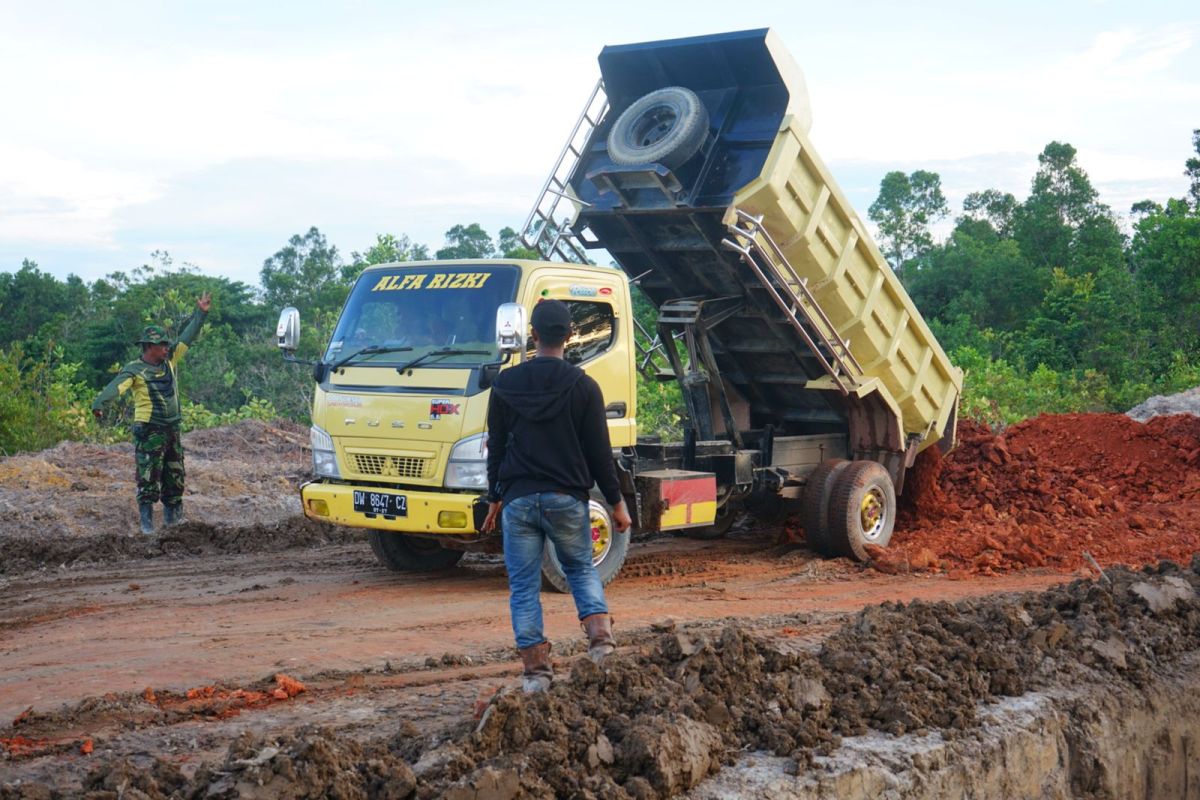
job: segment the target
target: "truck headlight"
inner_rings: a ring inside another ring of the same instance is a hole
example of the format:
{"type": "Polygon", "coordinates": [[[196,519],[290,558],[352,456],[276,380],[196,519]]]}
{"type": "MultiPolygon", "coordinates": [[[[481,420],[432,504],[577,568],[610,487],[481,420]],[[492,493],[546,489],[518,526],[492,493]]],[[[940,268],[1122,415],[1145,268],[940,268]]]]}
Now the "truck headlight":
{"type": "Polygon", "coordinates": [[[337,464],[333,441],[331,435],[314,424],[310,429],[310,440],[313,464],[313,472],[318,476],[336,478],[341,478],[337,464]]]}
{"type": "Polygon", "coordinates": [[[483,433],[460,440],[451,448],[444,484],[447,488],[487,489],[487,434],[483,433]]]}

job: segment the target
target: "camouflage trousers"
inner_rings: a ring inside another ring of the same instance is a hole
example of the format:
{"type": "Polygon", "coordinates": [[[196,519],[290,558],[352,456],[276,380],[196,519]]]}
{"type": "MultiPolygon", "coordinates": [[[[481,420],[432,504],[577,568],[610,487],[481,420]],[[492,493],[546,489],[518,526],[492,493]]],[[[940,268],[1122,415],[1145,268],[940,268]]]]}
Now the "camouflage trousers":
{"type": "Polygon", "coordinates": [[[152,504],[161,499],[165,505],[178,505],[182,499],[185,478],[184,457],[180,426],[153,426],[146,423],[134,423],[133,430],[137,477],[137,500],[139,504],[152,504]]]}

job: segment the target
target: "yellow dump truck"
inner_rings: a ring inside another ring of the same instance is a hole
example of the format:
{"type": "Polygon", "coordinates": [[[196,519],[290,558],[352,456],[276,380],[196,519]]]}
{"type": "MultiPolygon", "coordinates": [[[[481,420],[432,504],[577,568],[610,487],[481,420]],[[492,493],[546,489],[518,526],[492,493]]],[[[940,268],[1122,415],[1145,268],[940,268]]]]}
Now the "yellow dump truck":
{"type": "MultiPolygon", "coordinates": [[[[478,532],[484,511],[487,389],[500,370],[529,356],[527,314],[544,297],[568,303],[575,323],[565,356],[597,379],[604,393],[615,461],[638,534],[677,529],[701,537],[722,535],[745,502],[782,496],[798,500],[808,541],[821,555],[866,558],[866,546],[888,544],[907,469],[926,446],[953,447],[961,372],[952,365],[807,138],[811,120],[803,76],[771,31],[758,30],[604,48],[599,58],[601,76],[524,227],[526,243],[548,259],[402,263],[371,267],[355,283],[323,358],[315,367],[312,444],[315,478],[301,488],[304,512],[315,519],[366,528],[376,557],[396,571],[450,567],[469,549],[499,549],[499,538],[478,532]],[[686,408],[679,442],[637,436],[637,370],[653,379],[678,382],[686,408]],[[658,308],[653,327],[639,325],[633,314],[632,283],[658,308]],[[584,264],[604,251],[617,268],[584,264]]],[[[608,509],[598,495],[592,502],[594,559],[605,584],[616,576],[625,558],[630,534],[614,532],[608,509]]],[[[288,355],[298,343],[298,311],[285,308],[276,334],[288,355]]],[[[565,591],[565,581],[550,546],[542,570],[549,584],[565,591]]]]}

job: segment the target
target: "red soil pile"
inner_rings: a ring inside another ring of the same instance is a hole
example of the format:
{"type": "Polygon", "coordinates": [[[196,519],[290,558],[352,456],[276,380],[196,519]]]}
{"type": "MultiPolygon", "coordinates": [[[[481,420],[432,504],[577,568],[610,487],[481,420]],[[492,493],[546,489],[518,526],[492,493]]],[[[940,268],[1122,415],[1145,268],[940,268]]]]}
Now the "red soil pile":
{"type": "Polygon", "coordinates": [[[179,694],[168,691],[157,693],[150,686],[142,692],[142,698],[164,710],[199,716],[226,718],[238,715],[244,708],[259,708],[275,702],[292,698],[306,691],[304,684],[284,673],[274,675],[274,685],[261,686],[258,690],[217,686],[196,687],[179,694]]]}
{"type": "Polygon", "coordinates": [[[1192,415],[1160,416],[1143,423],[1115,413],[1041,416],[1015,425],[999,436],[972,422],[959,424],[959,447],[943,459],[932,448],[923,453],[908,479],[896,531],[887,550],[874,550],[874,566],[885,571],[944,570],[954,574],[990,574],[1038,566],[1064,572],[1090,567],[1085,551],[1103,567],[1119,564],[1138,566],[1166,559],[1187,564],[1200,549],[1200,417],[1192,415]]]}

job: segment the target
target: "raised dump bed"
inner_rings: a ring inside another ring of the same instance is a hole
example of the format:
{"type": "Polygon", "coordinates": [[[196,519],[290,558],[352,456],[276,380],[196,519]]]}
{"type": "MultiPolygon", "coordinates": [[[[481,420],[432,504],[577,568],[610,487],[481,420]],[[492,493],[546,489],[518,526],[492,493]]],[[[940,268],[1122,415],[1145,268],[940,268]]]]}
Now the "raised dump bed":
{"type": "MultiPolygon", "coordinates": [[[[599,60],[609,107],[597,120],[563,189],[579,209],[569,228],[586,247],[606,249],[659,308],[662,333],[687,322],[706,335],[735,428],[747,431],[765,428],[784,435],[848,432],[851,457],[883,462],[899,486],[916,453],[935,442],[952,447],[961,379],[807,137],[812,120],[803,75],[771,31],[757,30],[604,48],[599,60]]],[[[729,428],[715,420],[715,436],[729,428]]]]}

